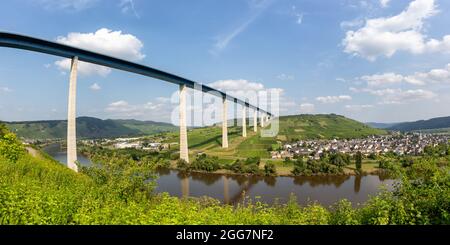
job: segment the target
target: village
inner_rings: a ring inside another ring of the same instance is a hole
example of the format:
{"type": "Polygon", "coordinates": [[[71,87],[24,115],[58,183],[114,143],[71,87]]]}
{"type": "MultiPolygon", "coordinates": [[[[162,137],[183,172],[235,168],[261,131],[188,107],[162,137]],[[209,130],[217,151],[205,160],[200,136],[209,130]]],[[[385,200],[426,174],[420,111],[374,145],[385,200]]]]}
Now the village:
{"type": "Polygon", "coordinates": [[[150,151],[155,151],[160,152],[158,151],[170,149],[171,144],[167,143],[161,143],[165,140],[162,138],[155,138],[149,139],[145,137],[136,137],[134,138],[127,138],[105,139],[92,139],[80,140],[83,145],[95,146],[99,146],[117,149],[136,149],[150,151]]]}
{"type": "Polygon", "coordinates": [[[408,155],[415,156],[421,154],[426,146],[435,146],[441,144],[449,144],[450,135],[436,134],[410,133],[405,134],[398,133],[384,136],[371,136],[366,138],[360,139],[341,140],[337,139],[329,140],[302,140],[289,144],[285,144],[277,151],[271,151],[271,155],[272,159],[279,159],[292,158],[297,155],[308,156],[313,159],[319,159],[324,152],[328,152],[343,153],[352,155],[359,152],[366,156],[384,154],[391,152],[400,155],[408,155]]]}

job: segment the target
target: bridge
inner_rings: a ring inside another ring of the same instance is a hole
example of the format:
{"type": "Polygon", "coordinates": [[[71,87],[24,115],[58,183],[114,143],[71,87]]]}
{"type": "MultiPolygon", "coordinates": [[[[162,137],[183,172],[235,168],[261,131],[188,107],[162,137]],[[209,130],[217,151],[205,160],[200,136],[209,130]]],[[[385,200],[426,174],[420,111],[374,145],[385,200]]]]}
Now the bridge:
{"type": "Polygon", "coordinates": [[[228,148],[228,136],[227,101],[242,105],[242,138],[247,136],[247,128],[246,124],[247,116],[247,109],[253,110],[254,126],[254,131],[257,132],[257,118],[260,117],[261,128],[265,126],[273,115],[257,106],[213,88],[179,76],[144,65],[86,50],[78,48],[32,37],[12,33],[0,32],[0,47],[12,48],[42,53],[71,59],[71,66],[69,80],[68,109],[67,144],[67,164],[69,168],[77,172],[78,170],[76,163],[77,159],[76,130],[76,111],[77,69],[79,61],[90,63],[145,76],[157,79],[174,84],[179,85],[179,104],[180,158],[189,163],[189,157],[187,133],[186,108],[186,98],[187,88],[198,90],[221,97],[223,109],[222,116],[222,148],[228,148]]]}

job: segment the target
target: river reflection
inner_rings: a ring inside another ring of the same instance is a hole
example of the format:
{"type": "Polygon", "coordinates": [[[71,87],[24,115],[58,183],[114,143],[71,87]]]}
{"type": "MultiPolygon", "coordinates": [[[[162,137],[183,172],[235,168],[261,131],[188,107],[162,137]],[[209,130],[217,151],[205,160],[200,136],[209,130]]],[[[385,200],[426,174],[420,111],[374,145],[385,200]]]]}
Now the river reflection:
{"type": "Polygon", "coordinates": [[[287,202],[292,194],[296,195],[298,203],[303,204],[315,202],[328,206],[344,198],[351,201],[355,204],[366,202],[370,195],[375,195],[380,191],[378,187],[385,185],[389,190],[392,186],[394,181],[386,178],[386,176],[371,175],[361,176],[324,176],[294,177],[271,177],[215,174],[199,173],[190,173],[174,170],[158,170],[159,175],[157,192],[167,192],[172,195],[183,197],[191,196],[194,197],[209,196],[220,200],[225,203],[232,204],[242,202],[244,197],[257,198],[266,203],[283,203],[287,202]]]}
{"type": "MultiPolygon", "coordinates": [[[[228,175],[205,173],[189,173],[181,171],[165,169],[158,169],[158,176],[156,192],[167,192],[171,195],[181,197],[198,197],[207,196],[215,198],[227,204],[235,204],[243,201],[244,197],[247,196],[253,199],[257,198],[263,202],[270,204],[277,203],[286,203],[292,194],[296,196],[297,202],[304,205],[313,202],[317,202],[326,206],[330,205],[344,198],[348,199],[354,204],[366,202],[370,195],[376,195],[380,190],[380,186],[386,185],[388,189],[392,188],[394,181],[383,175],[349,176],[326,176],[292,177],[270,177],[235,175],[228,175]]],[[[54,144],[44,148],[44,151],[62,163],[66,163],[67,159],[65,150],[61,148],[59,144],[54,144]]],[[[78,159],[82,165],[87,166],[91,165],[90,159],[78,154],[78,159]]]]}

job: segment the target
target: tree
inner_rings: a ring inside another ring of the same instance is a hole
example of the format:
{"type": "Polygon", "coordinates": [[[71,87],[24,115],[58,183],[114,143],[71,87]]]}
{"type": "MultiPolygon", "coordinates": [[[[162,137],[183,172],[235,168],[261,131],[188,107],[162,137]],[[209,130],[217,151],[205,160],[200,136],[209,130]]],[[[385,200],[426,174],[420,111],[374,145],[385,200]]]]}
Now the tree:
{"type": "Polygon", "coordinates": [[[2,137],[9,132],[9,131],[6,126],[5,124],[1,123],[0,124],[0,138],[2,137]]]}
{"type": "Polygon", "coordinates": [[[16,162],[21,156],[25,154],[25,150],[22,144],[17,138],[15,134],[11,133],[7,133],[0,137],[0,155],[13,162],[16,162]]]}
{"type": "Polygon", "coordinates": [[[292,174],[296,175],[300,175],[303,174],[306,168],[306,166],[305,165],[302,157],[299,157],[294,163],[294,169],[292,170],[292,174]]]}
{"type": "Polygon", "coordinates": [[[274,163],[270,161],[268,162],[264,165],[264,172],[266,176],[269,176],[276,175],[276,167],[274,163]]]}
{"type": "Polygon", "coordinates": [[[362,168],[362,153],[359,151],[358,151],[355,156],[355,163],[357,171],[359,171],[360,172],[362,168]]]}
{"type": "Polygon", "coordinates": [[[177,163],[176,164],[178,169],[183,170],[187,170],[189,167],[189,163],[188,163],[183,159],[178,159],[177,163]]]}

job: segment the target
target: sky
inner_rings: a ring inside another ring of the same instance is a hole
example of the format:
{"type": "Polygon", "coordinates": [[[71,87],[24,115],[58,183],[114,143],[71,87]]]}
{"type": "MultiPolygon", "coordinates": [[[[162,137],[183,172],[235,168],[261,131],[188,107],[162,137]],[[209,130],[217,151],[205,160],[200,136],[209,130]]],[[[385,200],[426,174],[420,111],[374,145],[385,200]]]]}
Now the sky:
{"type": "MultiPolygon", "coordinates": [[[[4,0],[0,9],[0,31],[19,33],[115,56],[176,74],[216,88],[237,96],[249,91],[279,91],[280,115],[332,113],[343,115],[364,122],[403,122],[450,115],[450,1],[440,0],[242,0],[223,1],[195,0],[189,1],[121,0],[4,0]]],[[[44,54],[0,47],[0,120],[11,121],[63,119],[67,118],[67,99],[70,61],[44,54]]],[[[81,63],[79,69],[77,104],[77,115],[103,118],[130,118],[170,122],[176,117],[178,86],[150,78],[89,64],[81,63]]],[[[229,114],[233,114],[234,107],[230,106],[229,114]]],[[[195,110],[196,106],[189,106],[188,110],[195,110]]]]}

